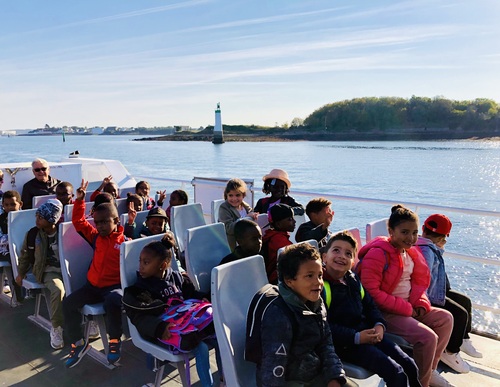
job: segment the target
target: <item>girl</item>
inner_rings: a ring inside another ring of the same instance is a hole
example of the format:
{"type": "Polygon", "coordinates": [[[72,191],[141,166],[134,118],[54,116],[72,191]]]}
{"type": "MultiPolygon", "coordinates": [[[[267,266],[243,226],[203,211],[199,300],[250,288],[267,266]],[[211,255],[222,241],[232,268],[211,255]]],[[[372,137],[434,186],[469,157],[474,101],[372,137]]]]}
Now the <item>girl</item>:
{"type": "MultiPolygon", "coordinates": [[[[171,239],[167,237],[160,242],[152,242],[145,246],[141,252],[139,259],[139,270],[137,274],[137,282],[124,290],[123,303],[127,314],[142,336],[151,341],[156,342],[160,339],[166,340],[170,338],[169,325],[160,317],[165,310],[164,306],[170,297],[176,296],[186,299],[192,298],[201,299],[206,296],[195,290],[194,286],[187,276],[184,276],[171,268],[171,252],[172,246],[171,239]]],[[[202,387],[208,387],[213,385],[209,361],[209,349],[205,341],[201,341],[193,351],[195,355],[197,370],[202,387]]],[[[215,344],[216,339],[208,339],[209,344],[215,344]]],[[[218,362],[219,370],[221,370],[219,360],[218,362]]]]}
{"type": "Polygon", "coordinates": [[[357,269],[364,287],[370,294],[377,305],[382,311],[387,324],[387,331],[402,337],[413,345],[413,355],[420,372],[419,376],[422,386],[452,386],[436,369],[440,358],[450,338],[454,317],[447,311],[432,307],[425,293],[430,281],[430,274],[424,258],[414,245],[417,241],[419,228],[417,215],[401,205],[396,205],[392,209],[388,224],[389,237],[376,237],[360,250],[357,269]]]}
{"type": "Polygon", "coordinates": [[[269,208],[278,203],[286,204],[293,208],[294,215],[304,215],[304,210],[303,206],[295,201],[292,197],[288,196],[288,192],[291,185],[287,172],[281,169],[274,169],[268,174],[261,179],[265,182],[262,190],[266,195],[270,193],[272,196],[259,199],[254,209],[255,213],[267,213],[269,208]]]}
{"type": "Polygon", "coordinates": [[[143,210],[143,202],[142,198],[138,195],[137,194],[127,193],[127,197],[126,204],[127,202],[127,207],[129,210],[131,209],[130,205],[132,202],[133,208],[136,212],[144,211],[143,210]]]}
{"type": "Polygon", "coordinates": [[[155,207],[155,202],[149,195],[151,188],[149,183],[145,181],[141,181],[136,184],[135,190],[136,188],[136,194],[142,199],[143,203],[142,208],[145,210],[149,210],[155,207]]]}
{"type": "Polygon", "coordinates": [[[170,228],[171,224],[170,223],[171,209],[174,205],[175,206],[188,204],[188,195],[184,190],[178,189],[179,190],[174,190],[170,195],[169,201],[169,205],[166,210],[166,212],[168,219],[168,224],[170,228]]]}
{"type": "Polygon", "coordinates": [[[235,178],[228,181],[224,193],[225,202],[220,205],[219,212],[219,221],[224,223],[228,240],[228,243],[231,251],[235,249],[236,245],[236,240],[234,234],[234,226],[239,219],[248,216],[256,221],[257,215],[243,199],[245,198],[247,189],[246,183],[243,180],[235,178]]]}

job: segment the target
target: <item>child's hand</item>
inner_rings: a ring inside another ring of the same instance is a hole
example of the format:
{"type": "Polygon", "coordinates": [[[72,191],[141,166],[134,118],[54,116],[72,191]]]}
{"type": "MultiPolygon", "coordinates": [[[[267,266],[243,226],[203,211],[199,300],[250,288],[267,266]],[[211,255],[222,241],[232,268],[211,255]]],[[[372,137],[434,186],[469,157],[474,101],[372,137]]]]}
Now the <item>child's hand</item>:
{"type": "Polygon", "coordinates": [[[163,205],[164,201],[166,198],[166,190],[162,190],[164,191],[159,191],[155,192],[159,195],[158,199],[158,203],[156,204],[161,207],[163,205]]]}
{"type": "Polygon", "coordinates": [[[102,183],[104,184],[102,185],[105,185],[111,182],[112,178],[112,175],[108,175],[110,176],[104,178],[102,183]]]}
{"type": "Polygon", "coordinates": [[[81,185],[77,190],[76,192],[76,199],[83,200],[85,199],[86,192],[89,183],[83,179],[82,178],[81,185]]]}
{"type": "Polygon", "coordinates": [[[167,340],[171,337],[170,328],[172,325],[172,323],[170,323],[166,326],[161,338],[163,340],[167,340]]]}
{"type": "Polygon", "coordinates": [[[253,212],[253,211],[249,213],[248,212],[247,216],[252,218],[255,222],[257,220],[259,213],[253,212]]]}
{"type": "Polygon", "coordinates": [[[16,283],[20,286],[22,286],[22,282],[25,277],[21,276],[22,275],[18,275],[15,280],[16,283]]]}
{"type": "Polygon", "coordinates": [[[361,331],[360,332],[360,344],[376,344],[380,342],[381,340],[380,336],[374,328],[370,329],[368,329],[361,331]]]}
{"type": "Polygon", "coordinates": [[[128,208],[128,224],[131,225],[133,224],[137,215],[137,211],[135,210],[133,202],[130,202],[128,208]]]}
{"type": "Polygon", "coordinates": [[[374,326],[374,328],[373,328],[376,332],[377,333],[380,340],[381,342],[384,337],[384,327],[382,325],[378,324],[379,325],[374,326]]]}
{"type": "Polygon", "coordinates": [[[412,317],[416,318],[424,316],[426,313],[426,312],[425,308],[421,307],[415,307],[413,308],[412,317]]]}
{"type": "Polygon", "coordinates": [[[328,384],[327,387],[341,387],[341,385],[339,381],[335,380],[331,380],[328,384]]]}

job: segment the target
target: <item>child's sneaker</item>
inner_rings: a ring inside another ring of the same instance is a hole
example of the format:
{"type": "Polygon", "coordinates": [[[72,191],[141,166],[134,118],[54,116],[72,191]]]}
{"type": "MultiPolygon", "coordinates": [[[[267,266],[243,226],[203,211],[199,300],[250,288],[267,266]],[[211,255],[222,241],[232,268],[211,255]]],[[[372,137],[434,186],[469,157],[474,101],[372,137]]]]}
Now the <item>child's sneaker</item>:
{"type": "Polygon", "coordinates": [[[91,320],[87,323],[89,324],[89,339],[96,339],[100,337],[100,333],[98,325],[95,321],[91,320]]]}
{"type": "Polygon", "coordinates": [[[482,353],[477,350],[473,345],[471,339],[464,339],[462,344],[460,348],[461,351],[472,357],[478,358],[482,358],[483,357],[482,353]]]}
{"type": "Polygon", "coordinates": [[[464,361],[461,357],[459,353],[450,353],[445,350],[441,356],[440,361],[447,365],[454,370],[459,373],[466,373],[470,372],[470,368],[469,364],[464,361]]]}
{"type": "Polygon", "coordinates": [[[90,349],[90,344],[89,344],[81,339],[77,342],[72,344],[71,347],[72,348],[67,359],[65,364],[66,368],[71,368],[77,365],[83,357],[90,349]]]}
{"type": "Polygon", "coordinates": [[[4,285],[3,288],[3,293],[7,294],[11,292],[10,286],[8,285],[4,285]]]}
{"type": "Polygon", "coordinates": [[[110,364],[114,364],[120,360],[121,354],[121,341],[118,339],[110,339],[109,342],[109,350],[107,355],[107,359],[110,364]]]}
{"type": "Polygon", "coordinates": [[[51,339],[50,343],[53,349],[60,349],[64,347],[63,334],[63,328],[59,326],[60,327],[53,328],[52,326],[50,333],[50,339],[51,339]]]}

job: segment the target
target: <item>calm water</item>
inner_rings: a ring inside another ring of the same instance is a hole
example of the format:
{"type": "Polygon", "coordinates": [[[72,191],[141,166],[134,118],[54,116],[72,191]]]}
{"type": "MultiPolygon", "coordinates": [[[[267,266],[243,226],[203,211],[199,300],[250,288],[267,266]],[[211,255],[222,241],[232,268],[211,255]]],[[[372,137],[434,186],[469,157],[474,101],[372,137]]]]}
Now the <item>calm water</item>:
{"type": "MultiPolygon", "coordinates": [[[[119,159],[133,175],[154,176],[168,178],[191,179],[195,176],[228,178],[233,177],[255,179],[256,198],[261,197],[261,177],[273,168],[282,168],[288,171],[292,182],[292,197],[294,189],[341,195],[358,196],[391,200],[395,202],[406,201],[496,211],[500,211],[500,142],[482,141],[377,142],[341,142],[231,143],[215,146],[211,143],[193,142],[138,142],[127,136],[67,136],[64,144],[60,137],[0,137],[1,162],[29,161],[38,156],[56,162],[78,149],[83,157],[119,159]]],[[[500,261],[500,220],[490,217],[481,217],[448,213],[454,225],[447,247],[451,251],[463,252],[500,261]]],[[[500,304],[500,272],[497,267],[447,260],[447,268],[453,287],[469,294],[475,302],[491,306],[500,304]]],[[[391,209],[382,205],[334,202],[335,218],[331,227],[333,231],[357,226],[363,230],[366,223],[389,215],[391,209]]],[[[498,316],[477,312],[474,319],[475,327],[488,326],[488,331],[498,333],[500,324],[498,316]]],[[[178,186],[161,186],[152,181],[153,188],[172,190],[178,186]]],[[[430,213],[421,209],[420,217],[424,219],[430,213]]],[[[296,198],[305,205],[310,198],[296,198]]]]}

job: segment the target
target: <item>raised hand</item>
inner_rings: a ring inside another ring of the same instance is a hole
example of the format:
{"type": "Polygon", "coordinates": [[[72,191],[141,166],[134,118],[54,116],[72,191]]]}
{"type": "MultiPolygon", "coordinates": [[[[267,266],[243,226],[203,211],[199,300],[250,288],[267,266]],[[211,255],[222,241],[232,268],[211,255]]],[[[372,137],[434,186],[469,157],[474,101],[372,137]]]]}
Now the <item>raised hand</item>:
{"type": "Polygon", "coordinates": [[[137,215],[137,211],[135,209],[133,202],[130,202],[128,208],[128,224],[131,225],[133,224],[137,215]]]}
{"type": "Polygon", "coordinates": [[[85,199],[86,192],[89,183],[83,179],[82,178],[81,185],[77,190],[76,193],[76,199],[83,200],[85,199]]]}

